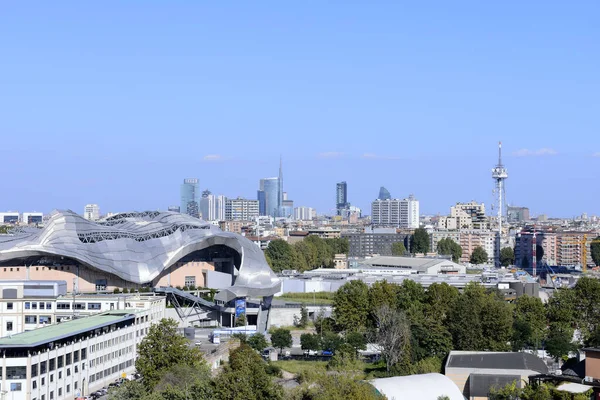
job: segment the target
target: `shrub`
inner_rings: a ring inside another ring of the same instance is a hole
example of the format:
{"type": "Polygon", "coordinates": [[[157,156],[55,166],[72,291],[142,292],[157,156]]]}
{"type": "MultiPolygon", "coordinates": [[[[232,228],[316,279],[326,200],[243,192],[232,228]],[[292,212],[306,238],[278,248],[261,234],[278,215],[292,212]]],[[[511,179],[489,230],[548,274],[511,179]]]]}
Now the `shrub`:
{"type": "Polygon", "coordinates": [[[120,292],[119,288],[114,288],[113,293],[115,294],[119,294],[120,292]]]}

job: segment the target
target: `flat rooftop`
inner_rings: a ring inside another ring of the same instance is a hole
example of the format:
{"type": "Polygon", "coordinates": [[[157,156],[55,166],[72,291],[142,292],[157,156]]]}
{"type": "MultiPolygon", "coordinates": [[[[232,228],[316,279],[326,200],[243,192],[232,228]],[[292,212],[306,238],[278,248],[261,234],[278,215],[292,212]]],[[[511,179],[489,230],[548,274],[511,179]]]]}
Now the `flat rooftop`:
{"type": "Polygon", "coordinates": [[[104,313],[60,323],[10,336],[2,338],[0,338],[0,348],[35,347],[72,336],[108,326],[123,321],[135,318],[136,310],[115,310],[104,313]]]}

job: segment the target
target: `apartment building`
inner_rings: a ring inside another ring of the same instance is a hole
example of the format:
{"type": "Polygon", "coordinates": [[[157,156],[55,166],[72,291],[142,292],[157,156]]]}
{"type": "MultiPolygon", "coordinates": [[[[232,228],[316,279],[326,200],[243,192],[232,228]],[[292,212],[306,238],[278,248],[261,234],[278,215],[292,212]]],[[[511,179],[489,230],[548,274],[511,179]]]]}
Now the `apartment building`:
{"type": "Polygon", "coordinates": [[[372,224],[376,226],[384,226],[404,228],[419,228],[419,202],[412,195],[407,199],[385,199],[387,200],[377,199],[371,203],[371,214],[372,224]]]}
{"type": "Polygon", "coordinates": [[[481,231],[465,231],[460,232],[460,241],[459,243],[463,251],[460,260],[461,263],[469,263],[471,255],[475,248],[482,247],[486,252],[488,256],[488,264],[494,264],[497,245],[498,236],[497,232],[487,230],[481,231]]]}
{"type": "Polygon", "coordinates": [[[237,197],[237,199],[227,199],[225,205],[225,219],[229,221],[237,221],[241,220],[246,221],[256,219],[259,215],[259,200],[251,200],[237,197]]]}

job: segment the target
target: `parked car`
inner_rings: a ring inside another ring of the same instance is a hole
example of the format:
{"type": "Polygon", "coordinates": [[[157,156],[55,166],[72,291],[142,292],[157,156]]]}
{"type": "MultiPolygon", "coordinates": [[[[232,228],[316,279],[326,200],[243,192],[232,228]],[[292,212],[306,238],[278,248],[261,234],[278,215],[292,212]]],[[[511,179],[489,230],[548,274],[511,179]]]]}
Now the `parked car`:
{"type": "Polygon", "coordinates": [[[325,356],[333,356],[333,352],[330,350],[323,350],[322,355],[325,356]]]}

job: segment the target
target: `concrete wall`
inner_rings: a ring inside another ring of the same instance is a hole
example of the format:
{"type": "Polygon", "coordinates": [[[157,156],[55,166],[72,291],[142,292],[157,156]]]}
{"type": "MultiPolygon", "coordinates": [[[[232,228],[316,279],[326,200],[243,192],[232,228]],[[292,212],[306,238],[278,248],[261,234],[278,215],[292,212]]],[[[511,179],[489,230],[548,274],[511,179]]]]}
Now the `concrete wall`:
{"type": "Polygon", "coordinates": [[[600,352],[590,351],[586,351],[585,368],[585,375],[593,377],[595,379],[600,379],[600,352]]]}

